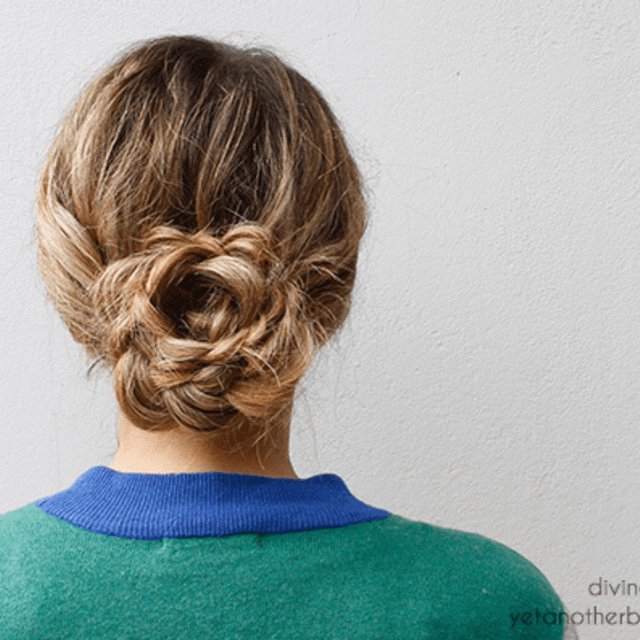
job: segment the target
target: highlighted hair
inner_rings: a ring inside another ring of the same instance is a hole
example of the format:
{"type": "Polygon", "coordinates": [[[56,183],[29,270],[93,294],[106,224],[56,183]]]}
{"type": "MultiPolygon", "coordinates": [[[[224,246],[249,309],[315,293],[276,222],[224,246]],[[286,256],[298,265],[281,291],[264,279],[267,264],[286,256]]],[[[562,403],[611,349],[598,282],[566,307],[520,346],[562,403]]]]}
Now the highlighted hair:
{"type": "Polygon", "coordinates": [[[110,367],[119,406],[131,422],[142,429],[165,430],[180,427],[209,433],[249,424],[264,425],[291,401],[295,388],[316,353],[340,327],[348,313],[360,242],[366,220],[360,175],[329,105],[308,81],[268,51],[242,49],[200,38],[176,36],[150,40],[128,51],[90,82],[63,121],[40,175],[37,202],[37,239],[40,270],[50,297],[75,340],[84,346],[89,357],[110,367]]]}

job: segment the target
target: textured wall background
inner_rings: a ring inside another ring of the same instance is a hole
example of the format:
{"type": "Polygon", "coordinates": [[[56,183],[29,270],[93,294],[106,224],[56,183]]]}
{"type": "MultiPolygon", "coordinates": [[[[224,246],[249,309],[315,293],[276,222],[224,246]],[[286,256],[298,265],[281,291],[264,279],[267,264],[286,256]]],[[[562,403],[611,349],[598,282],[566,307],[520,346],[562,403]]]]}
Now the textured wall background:
{"type": "MultiPolygon", "coordinates": [[[[1,24],[0,213],[3,222],[0,255],[0,324],[2,443],[0,458],[0,513],[68,487],[88,467],[109,463],[116,447],[116,410],[107,381],[86,381],[84,358],[46,302],[38,277],[33,240],[35,180],[58,119],[96,69],[134,40],[172,33],[191,33],[273,46],[320,86],[342,120],[371,190],[371,222],[363,250],[355,305],[347,329],[311,370],[296,412],[292,443],[294,467],[303,478],[322,472],[338,472],[359,498],[410,518],[482,533],[511,546],[540,566],[572,611],[640,609],[640,595],[592,596],[587,589],[595,581],[640,583],[638,425],[640,414],[640,186],[640,13],[634,1],[488,2],[318,0],[312,3],[285,1],[96,1],[5,2],[1,24]]],[[[580,638],[638,638],[635,627],[611,629],[585,621],[580,638]]]]}

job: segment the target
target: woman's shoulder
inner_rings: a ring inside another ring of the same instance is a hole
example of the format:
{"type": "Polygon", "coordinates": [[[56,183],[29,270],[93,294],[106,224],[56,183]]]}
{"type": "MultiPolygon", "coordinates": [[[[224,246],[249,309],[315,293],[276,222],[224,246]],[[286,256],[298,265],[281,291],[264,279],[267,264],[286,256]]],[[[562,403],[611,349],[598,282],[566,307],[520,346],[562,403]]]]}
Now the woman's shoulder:
{"type": "Polygon", "coordinates": [[[450,624],[473,624],[475,629],[493,630],[495,638],[509,637],[562,638],[566,616],[561,600],[545,576],[531,561],[510,547],[483,535],[412,520],[393,514],[386,518],[369,523],[369,530],[362,529],[359,544],[367,545],[372,556],[388,574],[388,579],[405,593],[411,593],[422,603],[438,603],[443,616],[450,617],[450,624]]]}
{"type": "Polygon", "coordinates": [[[506,545],[481,534],[440,526],[392,514],[385,519],[377,521],[377,534],[382,544],[388,546],[389,551],[422,568],[436,569],[444,566],[450,574],[453,570],[471,580],[476,578],[491,579],[498,582],[515,581],[521,587],[530,584],[547,588],[553,593],[551,586],[540,570],[529,560],[520,553],[506,545]]]}
{"type": "MultiPolygon", "coordinates": [[[[542,575],[536,567],[522,555],[507,545],[480,534],[436,525],[421,521],[412,520],[392,513],[388,518],[379,521],[381,534],[391,540],[402,541],[408,552],[415,551],[421,557],[425,557],[424,551],[437,552],[437,558],[449,563],[460,564],[468,568],[490,564],[496,568],[503,566],[534,573],[536,575],[542,575]]],[[[427,562],[436,560],[432,557],[427,562]]]]}

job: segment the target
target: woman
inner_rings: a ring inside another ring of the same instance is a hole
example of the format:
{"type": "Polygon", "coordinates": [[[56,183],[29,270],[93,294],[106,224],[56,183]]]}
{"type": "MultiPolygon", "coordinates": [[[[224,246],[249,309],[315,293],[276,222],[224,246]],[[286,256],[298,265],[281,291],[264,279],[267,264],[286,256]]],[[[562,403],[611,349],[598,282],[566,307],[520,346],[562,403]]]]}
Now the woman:
{"type": "Polygon", "coordinates": [[[167,37],[144,42],[123,54],[87,87],[64,120],[41,173],[37,205],[39,262],[49,295],[75,339],[110,371],[120,410],[118,449],[109,467],[92,467],[69,488],[0,518],[0,626],[6,638],[460,638],[562,638],[566,617],[559,599],[539,570],[515,552],[484,537],[410,521],[357,501],[340,478],[330,473],[300,480],[288,459],[289,424],[295,388],[317,351],[338,331],[348,312],[365,215],[360,175],[329,106],[308,81],[269,52],[241,49],[195,37],[167,37]]]}

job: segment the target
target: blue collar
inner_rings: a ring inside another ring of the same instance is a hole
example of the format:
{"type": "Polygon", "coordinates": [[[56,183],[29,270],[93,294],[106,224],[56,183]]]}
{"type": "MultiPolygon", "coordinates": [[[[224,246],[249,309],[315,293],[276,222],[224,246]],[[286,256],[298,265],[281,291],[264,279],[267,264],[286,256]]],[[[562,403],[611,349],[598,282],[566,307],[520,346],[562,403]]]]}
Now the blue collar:
{"type": "Polygon", "coordinates": [[[127,538],[154,540],[165,538],[227,536],[253,532],[273,534],[338,527],[387,518],[391,513],[365,504],[352,495],[341,478],[334,474],[323,474],[304,479],[276,478],[219,472],[166,474],[121,473],[103,466],[89,468],[69,489],[33,502],[42,511],[91,532],[127,538]]]}

